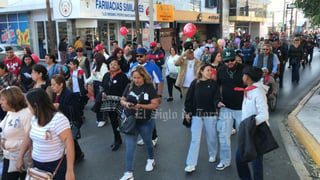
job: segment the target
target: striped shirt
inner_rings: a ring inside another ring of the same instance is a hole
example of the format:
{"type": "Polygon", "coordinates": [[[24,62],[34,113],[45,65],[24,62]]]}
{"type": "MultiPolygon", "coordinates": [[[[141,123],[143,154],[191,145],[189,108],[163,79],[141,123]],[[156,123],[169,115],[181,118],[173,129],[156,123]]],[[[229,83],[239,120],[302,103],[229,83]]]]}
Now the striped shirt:
{"type": "Polygon", "coordinates": [[[62,113],[58,112],[57,112],[48,124],[42,127],[43,126],[38,125],[38,119],[34,116],[31,121],[31,126],[30,137],[33,143],[32,158],[33,159],[40,162],[50,162],[55,161],[61,158],[65,148],[63,141],[59,138],[60,133],[69,128],[70,128],[70,125],[68,120],[62,113]]]}

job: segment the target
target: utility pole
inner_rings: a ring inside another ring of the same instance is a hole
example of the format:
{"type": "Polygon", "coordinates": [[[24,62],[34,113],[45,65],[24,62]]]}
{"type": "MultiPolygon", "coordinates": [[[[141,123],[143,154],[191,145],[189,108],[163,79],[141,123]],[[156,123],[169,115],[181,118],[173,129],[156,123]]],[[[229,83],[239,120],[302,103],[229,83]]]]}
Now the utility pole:
{"type": "Polygon", "coordinates": [[[154,40],[154,13],[153,4],[153,0],[149,0],[149,12],[150,16],[149,23],[150,24],[149,28],[150,42],[153,42],[154,40]]]}
{"type": "Polygon", "coordinates": [[[274,10],[272,13],[272,32],[275,32],[275,30],[274,27],[275,29],[274,24],[274,10]]]}
{"type": "Polygon", "coordinates": [[[298,11],[296,9],[295,15],[295,19],[294,32],[296,32],[297,20],[298,11]]]}
{"type": "Polygon", "coordinates": [[[142,40],[141,27],[140,21],[139,10],[139,0],[135,0],[135,16],[136,30],[135,28],[136,32],[137,42],[138,44],[142,44],[142,40]]]}
{"type": "Polygon", "coordinates": [[[54,38],[53,33],[54,35],[52,24],[51,12],[50,5],[50,0],[46,0],[46,4],[48,23],[49,34],[50,46],[50,53],[53,55],[55,55],[55,49],[54,38]]]}
{"type": "Polygon", "coordinates": [[[295,6],[292,2],[291,4],[287,4],[287,9],[290,9],[291,10],[290,25],[290,39],[292,36],[292,29],[293,19],[292,21],[293,17],[293,10],[295,7],[295,6]]]}
{"type": "Polygon", "coordinates": [[[286,0],[282,0],[284,1],[283,10],[283,19],[282,23],[283,21],[282,26],[282,32],[285,32],[286,31],[285,27],[286,21],[285,23],[285,18],[286,4],[286,0]]]}
{"type": "Polygon", "coordinates": [[[249,4],[248,0],[246,0],[245,12],[245,16],[249,16],[249,4]]]}
{"type": "Polygon", "coordinates": [[[292,29],[293,19],[292,21],[293,17],[293,7],[291,10],[290,24],[290,38],[292,38],[292,29]]]}
{"type": "Polygon", "coordinates": [[[223,38],[223,0],[219,0],[219,10],[220,8],[219,16],[220,30],[220,38],[223,38]]]}

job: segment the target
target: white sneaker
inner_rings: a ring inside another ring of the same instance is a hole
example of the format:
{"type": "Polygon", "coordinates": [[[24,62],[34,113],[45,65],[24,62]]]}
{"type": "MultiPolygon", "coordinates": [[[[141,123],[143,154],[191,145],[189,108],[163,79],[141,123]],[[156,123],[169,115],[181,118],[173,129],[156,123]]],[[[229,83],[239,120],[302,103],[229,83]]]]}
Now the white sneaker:
{"type": "Polygon", "coordinates": [[[154,159],[148,159],[147,162],[145,169],[145,171],[149,172],[153,170],[155,165],[154,159]]]}
{"type": "Polygon", "coordinates": [[[190,165],[188,166],[186,166],[184,170],[185,172],[190,173],[191,173],[196,170],[195,167],[196,166],[190,165]]]}
{"type": "Polygon", "coordinates": [[[137,141],[137,145],[142,146],[144,145],[144,143],[143,139],[141,139],[137,141]]]}
{"type": "Polygon", "coordinates": [[[233,128],[232,130],[232,134],[231,135],[237,134],[235,133],[237,132],[236,129],[233,128]]]}
{"type": "Polygon", "coordinates": [[[216,171],[217,170],[221,171],[230,166],[230,164],[224,164],[220,162],[216,167],[216,171]]]}
{"type": "Polygon", "coordinates": [[[152,141],[154,148],[157,144],[158,138],[156,138],[153,140],[152,141]]]}
{"type": "Polygon", "coordinates": [[[216,157],[209,157],[209,161],[210,163],[214,163],[216,161],[216,157]]]}
{"type": "Polygon", "coordinates": [[[99,128],[103,127],[106,123],[105,121],[100,121],[99,123],[98,121],[97,127],[99,128]]]}
{"type": "Polygon", "coordinates": [[[122,176],[120,180],[134,180],[133,173],[131,172],[125,172],[123,176],[122,176]]]}

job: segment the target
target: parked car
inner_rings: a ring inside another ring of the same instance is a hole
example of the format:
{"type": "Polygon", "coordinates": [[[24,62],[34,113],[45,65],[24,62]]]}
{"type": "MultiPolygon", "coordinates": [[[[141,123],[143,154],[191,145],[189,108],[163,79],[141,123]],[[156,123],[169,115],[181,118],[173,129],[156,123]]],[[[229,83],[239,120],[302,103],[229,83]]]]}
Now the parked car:
{"type": "Polygon", "coordinates": [[[24,48],[22,46],[14,44],[0,44],[0,62],[2,62],[5,58],[6,57],[5,54],[5,47],[10,46],[12,47],[15,54],[15,55],[21,59],[22,59],[22,58],[24,55],[24,48]]]}

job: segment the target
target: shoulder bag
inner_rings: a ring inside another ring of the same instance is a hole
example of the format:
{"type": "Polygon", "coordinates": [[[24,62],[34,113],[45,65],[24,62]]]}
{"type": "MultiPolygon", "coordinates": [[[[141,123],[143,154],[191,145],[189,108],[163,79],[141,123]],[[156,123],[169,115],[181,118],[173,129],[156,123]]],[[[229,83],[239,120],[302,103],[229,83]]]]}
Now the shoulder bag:
{"type": "MultiPolygon", "coordinates": [[[[53,173],[47,171],[41,170],[35,167],[27,169],[27,174],[25,180],[53,180],[54,177],[58,171],[59,168],[64,158],[64,152],[56,168],[53,173]]],[[[31,150],[30,152],[29,159],[29,163],[31,163],[31,150]]]]}
{"type": "Polygon", "coordinates": [[[119,127],[119,131],[125,134],[131,134],[131,135],[135,134],[136,120],[134,116],[135,115],[131,115],[127,116],[125,113],[125,110],[122,110],[122,112],[120,116],[120,120],[121,120],[119,127]]]}

